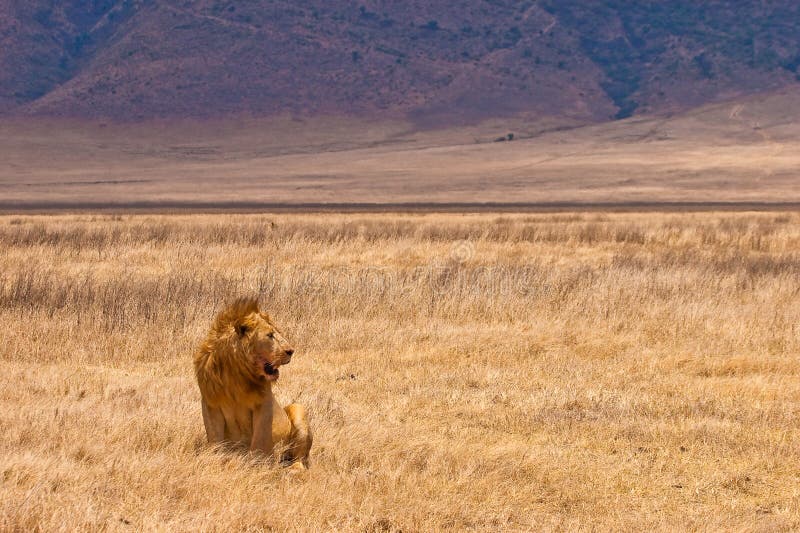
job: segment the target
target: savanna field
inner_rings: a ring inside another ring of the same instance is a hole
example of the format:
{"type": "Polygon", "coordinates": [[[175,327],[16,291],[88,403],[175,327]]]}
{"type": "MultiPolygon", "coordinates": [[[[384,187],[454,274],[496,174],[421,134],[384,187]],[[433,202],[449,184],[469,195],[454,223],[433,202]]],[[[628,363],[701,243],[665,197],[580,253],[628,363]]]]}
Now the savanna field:
{"type": "Polygon", "coordinates": [[[0,531],[136,530],[415,531],[460,530],[702,530],[779,531],[800,527],[800,213],[602,213],[568,214],[108,215],[0,216],[0,531]],[[277,398],[307,405],[315,437],[310,471],[290,473],[243,454],[210,449],[206,443],[191,355],[226,300],[255,293],[297,350],[291,364],[281,369],[277,398]]]}

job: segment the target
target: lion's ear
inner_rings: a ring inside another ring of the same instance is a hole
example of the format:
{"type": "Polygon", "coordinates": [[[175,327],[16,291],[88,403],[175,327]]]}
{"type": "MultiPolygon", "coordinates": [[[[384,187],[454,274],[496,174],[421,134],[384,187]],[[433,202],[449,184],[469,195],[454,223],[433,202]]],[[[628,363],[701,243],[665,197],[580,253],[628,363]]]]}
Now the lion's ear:
{"type": "Polygon", "coordinates": [[[237,335],[241,337],[245,335],[249,330],[249,329],[248,325],[241,321],[239,321],[234,325],[237,335]]]}

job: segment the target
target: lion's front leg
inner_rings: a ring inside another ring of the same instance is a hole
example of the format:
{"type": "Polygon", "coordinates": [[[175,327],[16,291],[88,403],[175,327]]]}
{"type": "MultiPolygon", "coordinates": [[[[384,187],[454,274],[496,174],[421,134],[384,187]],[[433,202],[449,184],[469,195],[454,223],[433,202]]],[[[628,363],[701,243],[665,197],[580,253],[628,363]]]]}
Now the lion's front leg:
{"type": "Polygon", "coordinates": [[[252,438],[250,446],[250,451],[259,451],[267,455],[272,455],[274,446],[272,431],[273,414],[272,410],[272,406],[270,402],[266,402],[258,406],[253,411],[253,429],[252,438]]]}
{"type": "Polygon", "coordinates": [[[225,438],[225,421],[223,413],[221,409],[210,407],[204,397],[201,401],[202,405],[202,413],[204,424],[206,431],[209,444],[219,444],[223,442],[225,438]]]}
{"type": "Polygon", "coordinates": [[[301,469],[309,467],[309,455],[313,440],[305,409],[302,405],[293,403],[285,407],[285,411],[292,425],[289,441],[289,446],[281,460],[286,463],[290,463],[292,467],[301,469]]]}

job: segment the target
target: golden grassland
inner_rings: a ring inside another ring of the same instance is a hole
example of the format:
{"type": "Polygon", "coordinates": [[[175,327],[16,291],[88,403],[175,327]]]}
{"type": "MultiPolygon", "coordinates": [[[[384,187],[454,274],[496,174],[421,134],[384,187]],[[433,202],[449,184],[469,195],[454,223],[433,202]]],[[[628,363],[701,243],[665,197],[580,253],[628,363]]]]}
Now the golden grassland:
{"type": "Polygon", "coordinates": [[[800,213],[609,214],[603,213],[529,215],[368,215],[0,216],[0,530],[92,529],[433,531],[438,530],[797,530],[800,526],[800,213]],[[190,357],[218,309],[231,297],[255,292],[294,343],[298,353],[281,374],[277,396],[306,404],[316,433],[311,470],[296,475],[244,455],[207,448],[190,357]]]}

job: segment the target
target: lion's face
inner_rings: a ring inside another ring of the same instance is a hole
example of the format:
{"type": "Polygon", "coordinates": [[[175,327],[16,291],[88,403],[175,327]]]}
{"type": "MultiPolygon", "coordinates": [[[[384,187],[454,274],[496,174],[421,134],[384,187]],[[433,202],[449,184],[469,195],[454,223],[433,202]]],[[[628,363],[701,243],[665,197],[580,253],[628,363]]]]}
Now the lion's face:
{"type": "Polygon", "coordinates": [[[239,332],[243,339],[249,346],[249,352],[253,358],[253,364],[257,367],[257,372],[268,381],[276,381],[279,376],[278,366],[290,363],[294,351],[288,341],[270,320],[269,316],[263,313],[253,313],[243,322],[243,326],[239,332]]]}

